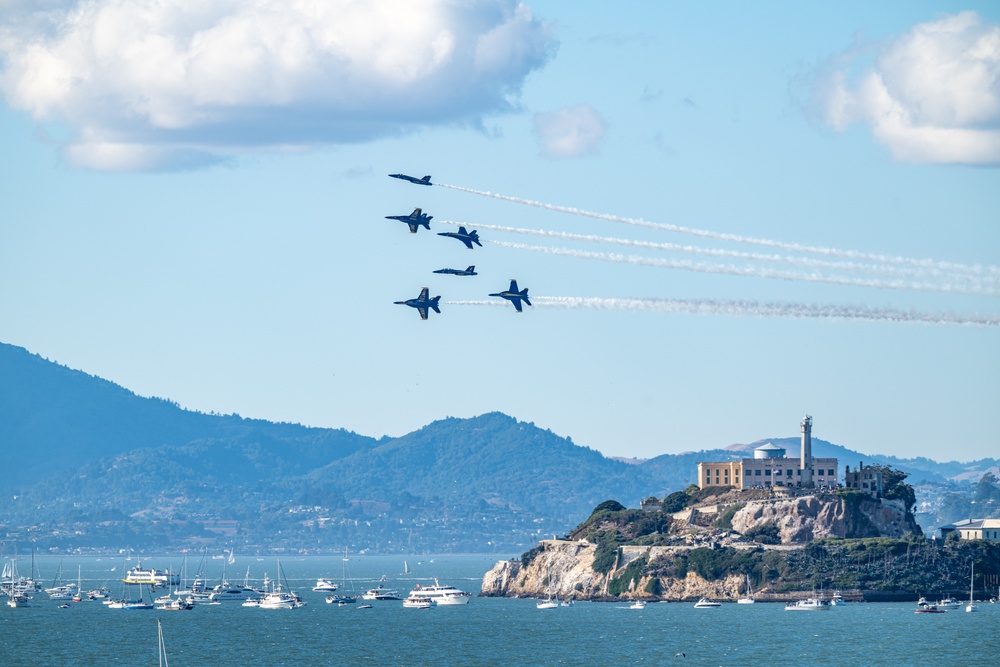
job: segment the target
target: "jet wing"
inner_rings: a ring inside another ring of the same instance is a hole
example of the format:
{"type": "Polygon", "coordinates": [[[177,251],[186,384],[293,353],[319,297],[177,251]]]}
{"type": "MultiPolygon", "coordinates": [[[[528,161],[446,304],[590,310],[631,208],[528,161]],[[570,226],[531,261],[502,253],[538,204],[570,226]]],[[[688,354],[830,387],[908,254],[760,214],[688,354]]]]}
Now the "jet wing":
{"type": "Polygon", "coordinates": [[[518,296],[510,299],[514,306],[517,312],[522,312],[522,307],[521,300],[518,296]]]}
{"type": "Polygon", "coordinates": [[[428,308],[425,306],[418,306],[418,311],[420,316],[422,320],[428,320],[428,308]]]}
{"type": "Polygon", "coordinates": [[[418,301],[425,302],[428,300],[429,292],[429,287],[423,287],[418,298],[418,301]]]}
{"type": "Polygon", "coordinates": [[[407,222],[410,232],[416,234],[418,230],[418,224],[414,222],[407,222]]]}

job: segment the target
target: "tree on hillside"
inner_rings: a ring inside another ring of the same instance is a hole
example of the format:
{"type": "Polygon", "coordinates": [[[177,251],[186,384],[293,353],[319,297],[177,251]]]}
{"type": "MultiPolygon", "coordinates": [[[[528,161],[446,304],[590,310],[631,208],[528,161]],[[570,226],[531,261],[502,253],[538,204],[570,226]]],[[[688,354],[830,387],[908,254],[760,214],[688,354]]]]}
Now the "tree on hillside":
{"type": "Polygon", "coordinates": [[[912,513],[916,504],[916,498],[914,488],[904,481],[910,474],[887,465],[875,464],[865,467],[881,473],[883,484],[882,498],[893,500],[903,500],[907,513],[912,513]]]}
{"type": "Polygon", "coordinates": [[[1000,513],[1000,480],[991,472],[986,472],[977,485],[974,495],[972,500],[976,508],[974,512],[984,518],[992,518],[1000,513]]]}

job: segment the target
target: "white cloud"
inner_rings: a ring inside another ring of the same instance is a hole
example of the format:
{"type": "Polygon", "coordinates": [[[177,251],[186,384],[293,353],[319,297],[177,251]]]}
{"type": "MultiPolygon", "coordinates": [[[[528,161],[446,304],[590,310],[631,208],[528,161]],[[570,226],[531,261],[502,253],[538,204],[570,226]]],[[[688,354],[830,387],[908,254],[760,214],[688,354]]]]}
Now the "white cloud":
{"type": "Polygon", "coordinates": [[[526,76],[551,58],[555,45],[547,27],[517,0],[380,0],[376,3],[341,0],[80,0],[76,2],[48,2],[44,11],[32,3],[13,1],[0,5],[0,89],[11,107],[28,112],[40,122],[54,121],[70,128],[73,134],[64,149],[72,163],[98,169],[161,169],[213,161],[250,150],[304,148],[321,144],[361,141],[437,124],[481,125],[483,116],[510,111],[526,76]]]}
{"type": "Polygon", "coordinates": [[[857,122],[869,124],[877,141],[885,145],[897,160],[920,163],[952,163],[982,165],[1000,165],[1000,25],[984,23],[975,12],[967,11],[932,22],[917,25],[886,48],[871,67],[852,79],[848,70],[849,62],[838,62],[816,89],[824,121],[839,132],[857,122]]]}
{"type": "Polygon", "coordinates": [[[571,158],[589,155],[598,152],[606,131],[606,123],[596,111],[588,105],[581,105],[548,113],[539,113],[534,116],[535,132],[540,144],[542,155],[555,158],[571,158]]]}

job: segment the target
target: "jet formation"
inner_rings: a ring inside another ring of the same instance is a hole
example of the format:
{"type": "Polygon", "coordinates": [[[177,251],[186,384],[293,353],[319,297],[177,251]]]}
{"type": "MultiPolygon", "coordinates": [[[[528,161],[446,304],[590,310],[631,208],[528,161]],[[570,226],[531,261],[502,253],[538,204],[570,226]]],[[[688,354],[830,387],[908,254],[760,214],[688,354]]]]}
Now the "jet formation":
{"type": "MultiPolygon", "coordinates": [[[[417,298],[394,302],[394,304],[416,308],[422,320],[428,320],[429,309],[440,314],[439,302],[440,296],[429,298],[429,288],[424,286],[417,298]]],[[[488,295],[507,299],[512,303],[518,313],[522,312],[522,303],[531,306],[528,296],[528,288],[519,291],[516,280],[512,279],[508,290],[488,295]]],[[[386,219],[398,220],[407,223],[411,233],[416,233],[421,225],[430,231],[430,221],[433,217],[423,213],[418,206],[410,215],[385,216],[386,219]]],[[[457,232],[444,232],[437,235],[458,239],[470,250],[474,249],[474,244],[483,247],[476,230],[468,231],[462,225],[457,232]]],[[[476,276],[475,265],[470,265],[465,270],[448,268],[434,270],[435,274],[447,274],[459,276],[476,276]]],[[[431,176],[427,175],[420,179],[404,174],[389,174],[389,176],[416,184],[430,186],[431,176]]]]}
{"type": "Polygon", "coordinates": [[[467,269],[463,270],[459,269],[445,268],[433,271],[433,273],[442,274],[449,274],[459,276],[473,276],[478,275],[475,270],[475,265],[470,265],[467,269]]]}
{"type": "Polygon", "coordinates": [[[465,244],[468,249],[473,250],[473,243],[481,247],[482,247],[477,231],[475,230],[468,232],[464,226],[461,226],[457,232],[449,232],[437,233],[441,236],[456,238],[465,244]]]}
{"type": "Polygon", "coordinates": [[[421,208],[417,207],[410,215],[385,216],[386,219],[398,220],[407,223],[411,233],[417,233],[419,226],[423,226],[430,231],[429,221],[434,217],[423,213],[421,208]]]}
{"type": "Polygon", "coordinates": [[[415,177],[403,174],[389,174],[390,177],[408,181],[415,184],[429,186],[433,185],[431,182],[431,176],[427,175],[419,179],[415,177]]]}
{"type": "Polygon", "coordinates": [[[394,302],[394,304],[412,307],[417,309],[422,320],[428,320],[428,308],[433,309],[436,313],[440,314],[439,303],[440,295],[429,299],[429,287],[423,287],[417,298],[394,302]]]}
{"type": "Polygon", "coordinates": [[[512,279],[508,290],[497,293],[493,293],[489,295],[503,298],[512,302],[517,312],[522,312],[522,300],[528,307],[532,305],[528,297],[528,287],[518,291],[518,286],[516,280],[512,279]]]}

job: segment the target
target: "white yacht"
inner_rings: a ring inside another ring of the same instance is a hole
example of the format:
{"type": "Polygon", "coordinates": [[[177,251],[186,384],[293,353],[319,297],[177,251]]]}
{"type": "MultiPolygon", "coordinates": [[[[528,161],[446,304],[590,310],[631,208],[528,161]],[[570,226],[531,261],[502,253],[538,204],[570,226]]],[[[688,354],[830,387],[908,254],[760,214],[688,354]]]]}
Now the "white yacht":
{"type": "Polygon", "coordinates": [[[403,608],[429,609],[435,603],[429,598],[422,596],[414,596],[412,595],[403,601],[403,608]]]}
{"type": "Polygon", "coordinates": [[[460,590],[452,586],[440,585],[436,578],[434,585],[424,586],[417,584],[417,587],[410,592],[410,597],[425,598],[438,605],[463,605],[468,604],[471,598],[471,594],[460,590]]]}
{"type": "Polygon", "coordinates": [[[293,609],[302,606],[293,594],[282,591],[275,591],[265,595],[257,602],[256,606],[262,609],[293,609]]]}
{"type": "Polygon", "coordinates": [[[340,587],[336,583],[324,578],[320,578],[312,589],[315,592],[335,592],[340,587]]]}
{"type": "Polygon", "coordinates": [[[809,598],[787,603],[784,610],[818,611],[831,609],[831,605],[830,601],[818,598],[809,598]]]}
{"type": "Polygon", "coordinates": [[[251,599],[257,599],[264,596],[264,592],[256,588],[238,584],[232,584],[226,583],[225,585],[217,586],[209,596],[209,600],[213,602],[230,601],[245,601],[251,599]]]}
{"type": "Polygon", "coordinates": [[[703,597],[696,603],[694,605],[695,608],[712,608],[721,607],[721,602],[713,601],[703,597]]]}
{"type": "Polygon", "coordinates": [[[541,609],[552,609],[558,607],[558,600],[549,597],[544,600],[539,600],[536,604],[536,608],[541,609]]]}
{"type": "Polygon", "coordinates": [[[391,590],[380,585],[373,589],[370,589],[363,594],[362,598],[366,600],[401,600],[396,590],[391,590]]]}

